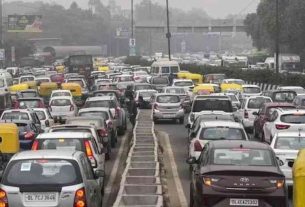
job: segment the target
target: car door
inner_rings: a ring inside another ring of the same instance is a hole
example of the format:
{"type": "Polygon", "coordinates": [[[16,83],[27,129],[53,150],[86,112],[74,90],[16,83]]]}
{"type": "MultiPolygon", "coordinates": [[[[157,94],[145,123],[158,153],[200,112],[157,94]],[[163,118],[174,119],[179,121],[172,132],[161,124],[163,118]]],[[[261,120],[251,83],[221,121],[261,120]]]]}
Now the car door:
{"type": "Polygon", "coordinates": [[[84,178],[85,176],[84,182],[86,193],[87,202],[88,206],[93,207],[99,207],[99,202],[100,204],[102,199],[101,196],[101,189],[98,184],[94,177],[94,173],[92,168],[88,160],[85,156],[82,156],[80,160],[81,162],[82,167],[84,171],[84,178]]]}

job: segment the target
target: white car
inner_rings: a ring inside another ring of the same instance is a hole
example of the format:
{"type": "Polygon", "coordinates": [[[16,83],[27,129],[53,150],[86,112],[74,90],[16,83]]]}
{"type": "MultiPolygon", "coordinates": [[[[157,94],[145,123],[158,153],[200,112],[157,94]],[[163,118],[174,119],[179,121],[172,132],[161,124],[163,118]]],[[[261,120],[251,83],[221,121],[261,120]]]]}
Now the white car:
{"type": "Polygon", "coordinates": [[[242,94],[241,92],[242,98],[244,98],[252,96],[260,96],[262,92],[259,86],[255,85],[242,85],[242,94]]]}
{"type": "Polygon", "coordinates": [[[18,83],[20,84],[25,82],[34,81],[35,81],[35,76],[31,75],[23,75],[25,76],[20,76],[18,79],[18,83]]]}
{"type": "Polygon", "coordinates": [[[280,167],[285,176],[287,186],[293,186],[292,169],[294,162],[297,157],[299,150],[305,148],[305,132],[278,132],[274,137],[272,141],[271,146],[275,153],[280,163],[280,167]]]}
{"type": "Polygon", "coordinates": [[[189,157],[195,157],[197,161],[199,157],[205,144],[210,141],[221,140],[248,140],[248,136],[243,127],[240,123],[235,122],[223,121],[204,121],[197,125],[196,124],[195,128],[191,134],[191,139],[189,147],[189,157]]]}
{"type": "Polygon", "coordinates": [[[273,101],[272,100],[270,97],[260,96],[252,96],[247,98],[242,102],[241,107],[241,108],[235,112],[235,115],[242,124],[247,131],[253,131],[254,121],[256,117],[257,116],[252,113],[258,113],[259,110],[264,103],[268,103],[273,101]]]}
{"type": "Polygon", "coordinates": [[[264,137],[264,141],[268,143],[271,143],[273,138],[278,132],[287,131],[296,131],[305,129],[305,110],[293,109],[289,109],[275,108],[277,109],[273,109],[273,111],[270,116],[270,117],[264,125],[263,127],[264,137]]]}
{"type": "Polygon", "coordinates": [[[41,123],[41,128],[44,130],[49,127],[53,126],[54,125],[54,121],[53,118],[50,113],[48,109],[44,108],[33,108],[34,111],[37,115],[41,123]]]}
{"type": "Polygon", "coordinates": [[[51,94],[50,98],[56,97],[60,97],[64,96],[66,97],[70,97],[72,98],[73,96],[70,90],[53,90],[51,94]]]}
{"type": "Polygon", "coordinates": [[[52,117],[57,118],[63,118],[76,116],[77,112],[77,107],[72,98],[68,96],[58,96],[60,97],[55,97],[51,98],[49,106],[52,117]]]}
{"type": "Polygon", "coordinates": [[[135,71],[137,72],[133,72],[133,78],[134,82],[140,82],[138,83],[145,82],[146,82],[147,78],[150,76],[147,72],[143,71],[135,71]]]}

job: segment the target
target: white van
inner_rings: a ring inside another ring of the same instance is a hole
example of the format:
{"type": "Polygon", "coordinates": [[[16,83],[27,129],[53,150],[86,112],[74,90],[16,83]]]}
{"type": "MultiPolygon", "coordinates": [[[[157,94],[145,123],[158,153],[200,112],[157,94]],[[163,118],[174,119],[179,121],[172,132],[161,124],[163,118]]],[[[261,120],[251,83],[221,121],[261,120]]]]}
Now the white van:
{"type": "Polygon", "coordinates": [[[8,88],[13,85],[13,80],[12,75],[4,70],[0,70],[0,91],[8,91],[8,88]]]}
{"type": "Polygon", "coordinates": [[[151,67],[151,74],[154,75],[167,75],[172,74],[170,73],[177,74],[179,71],[180,73],[180,67],[177,61],[161,60],[159,60],[155,62],[154,61],[151,67]]]}

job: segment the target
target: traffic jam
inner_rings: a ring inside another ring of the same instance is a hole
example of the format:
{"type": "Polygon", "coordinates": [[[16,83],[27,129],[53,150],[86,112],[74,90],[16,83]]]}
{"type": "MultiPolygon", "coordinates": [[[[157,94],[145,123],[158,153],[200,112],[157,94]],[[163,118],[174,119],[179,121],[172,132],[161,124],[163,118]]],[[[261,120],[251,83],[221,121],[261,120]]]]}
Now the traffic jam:
{"type": "MultiPolygon", "coordinates": [[[[197,74],[180,70],[178,62],[159,59],[149,67],[126,65],[118,61],[108,61],[101,67],[94,67],[92,55],[71,55],[65,62],[37,68],[31,67],[10,67],[0,71],[0,139],[1,163],[0,207],[49,206],[99,207],[103,205],[106,185],[110,176],[106,168],[107,164],[117,159],[115,151],[120,147],[120,138],[132,133],[137,113],[142,110],[151,112],[151,119],[157,127],[166,125],[171,122],[173,128],[181,127],[187,136],[180,142],[187,143],[184,149],[186,154],[182,168],[190,170],[188,185],[189,199],[189,207],[253,206],[264,207],[282,207],[291,206],[291,199],[299,200],[304,191],[302,178],[304,174],[305,144],[305,89],[297,86],[282,86],[274,90],[262,91],[259,86],[247,84],[244,80],[229,78],[224,74],[197,74]]],[[[109,203],[103,206],[113,206],[109,203]]],[[[124,147],[129,148],[129,143],[124,147]]]]}

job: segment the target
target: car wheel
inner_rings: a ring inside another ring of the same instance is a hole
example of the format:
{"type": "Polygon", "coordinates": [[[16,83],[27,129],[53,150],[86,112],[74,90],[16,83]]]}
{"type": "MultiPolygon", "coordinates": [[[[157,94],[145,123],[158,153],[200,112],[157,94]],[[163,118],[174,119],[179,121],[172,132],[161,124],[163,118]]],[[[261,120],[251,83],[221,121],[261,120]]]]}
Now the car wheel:
{"type": "Polygon", "coordinates": [[[179,123],[182,124],[184,123],[184,117],[182,117],[179,119],[179,123]]]}

